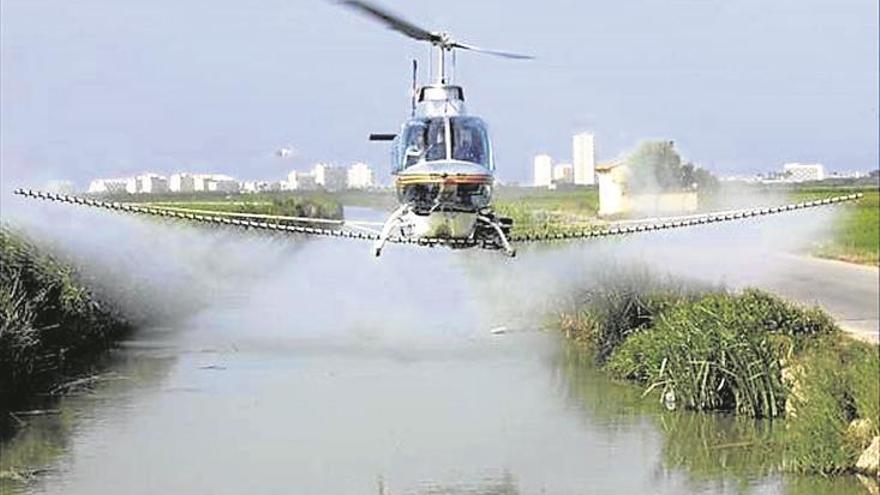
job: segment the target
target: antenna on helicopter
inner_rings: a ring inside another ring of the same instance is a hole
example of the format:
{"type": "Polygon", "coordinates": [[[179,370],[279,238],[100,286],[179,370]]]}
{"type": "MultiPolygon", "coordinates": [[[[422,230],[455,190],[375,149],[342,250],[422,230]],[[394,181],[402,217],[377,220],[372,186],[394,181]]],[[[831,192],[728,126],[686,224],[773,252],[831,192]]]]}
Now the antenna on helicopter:
{"type": "Polygon", "coordinates": [[[418,64],[417,59],[412,59],[412,76],[411,99],[411,116],[414,116],[415,114],[417,102],[417,76],[418,64]]]}
{"type": "Polygon", "coordinates": [[[512,59],[533,59],[534,57],[517,53],[495,50],[484,49],[476,46],[459,42],[453,39],[448,32],[434,32],[426,30],[372,3],[362,0],[340,0],[342,4],[385,23],[391,29],[397,31],[415,40],[429,42],[437,49],[437,73],[436,84],[443,85],[447,83],[445,65],[447,52],[452,52],[456,49],[467,50],[512,59]]]}

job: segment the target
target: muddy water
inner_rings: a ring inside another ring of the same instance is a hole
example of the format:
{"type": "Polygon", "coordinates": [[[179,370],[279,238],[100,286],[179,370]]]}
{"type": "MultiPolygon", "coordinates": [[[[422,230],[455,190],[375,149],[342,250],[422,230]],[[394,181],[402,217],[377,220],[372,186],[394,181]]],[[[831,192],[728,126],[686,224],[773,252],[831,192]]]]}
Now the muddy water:
{"type": "Polygon", "coordinates": [[[367,245],[316,241],[294,249],[278,248],[278,239],[247,240],[192,237],[185,246],[152,243],[128,269],[145,271],[164,256],[193,263],[192,251],[214,272],[198,271],[185,274],[203,294],[191,295],[178,283],[164,285],[143,274],[144,298],[162,295],[182,302],[166,321],[141,329],[107,360],[106,378],[90,392],[61,399],[59,415],[33,419],[3,450],[3,466],[26,461],[43,470],[32,483],[1,485],[12,492],[57,494],[250,493],[406,494],[426,493],[511,494],[631,493],[860,493],[858,482],[777,475],[778,453],[764,447],[775,425],[715,415],[668,413],[640,398],[640,390],[611,382],[595,371],[583,355],[544,331],[531,316],[542,307],[536,292],[551,278],[569,270],[548,264],[543,272],[520,272],[537,267],[478,253],[389,249],[380,260],[371,259],[367,245]]]}

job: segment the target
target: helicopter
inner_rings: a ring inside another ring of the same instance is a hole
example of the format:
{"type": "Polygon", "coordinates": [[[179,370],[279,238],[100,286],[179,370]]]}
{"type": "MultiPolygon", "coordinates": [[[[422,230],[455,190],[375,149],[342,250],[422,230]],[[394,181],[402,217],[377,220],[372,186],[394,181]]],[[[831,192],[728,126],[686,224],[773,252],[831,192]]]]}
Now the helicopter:
{"type": "MultiPolygon", "coordinates": [[[[454,249],[477,248],[503,251],[511,257],[516,256],[515,244],[597,238],[671,229],[737,220],[853,201],[863,197],[859,193],[787,205],[750,208],[654,219],[623,221],[603,227],[554,233],[512,234],[513,220],[496,214],[491,203],[496,169],[492,145],[486,122],[466,111],[464,91],[461,86],[450,84],[447,60],[457,49],[515,60],[530,60],[533,56],[504,51],[486,49],[457,41],[448,32],[426,30],[375,4],[364,0],[339,0],[340,4],[375,20],[412,39],[431,44],[436,54],[436,76],[433,82],[420,87],[416,85],[417,65],[414,60],[411,116],[402,124],[399,134],[372,133],[369,140],[391,142],[391,168],[398,205],[385,222],[354,221],[179,208],[171,206],[119,202],[19,188],[13,193],[31,198],[106,209],[121,212],[267,231],[373,241],[373,255],[379,257],[387,243],[426,246],[446,246],[454,249]]],[[[276,153],[283,158],[294,153],[293,148],[283,148],[276,153]]]]}
{"type": "Polygon", "coordinates": [[[529,60],[532,56],[502,51],[484,49],[457,41],[447,32],[426,30],[378,6],[362,0],[345,0],[340,3],[384,23],[390,28],[410,38],[432,45],[436,53],[436,76],[432,84],[416,87],[416,62],[413,72],[412,116],[402,126],[399,134],[371,134],[370,139],[374,141],[391,140],[392,170],[399,206],[384,223],[374,247],[374,255],[380,255],[383,247],[394,231],[407,238],[439,238],[467,240],[486,248],[501,248],[511,255],[515,254],[508,238],[512,225],[512,219],[496,215],[491,206],[495,167],[493,150],[487,126],[483,120],[466,112],[463,87],[448,83],[447,60],[457,50],[466,50],[510,59],[529,60]]]}

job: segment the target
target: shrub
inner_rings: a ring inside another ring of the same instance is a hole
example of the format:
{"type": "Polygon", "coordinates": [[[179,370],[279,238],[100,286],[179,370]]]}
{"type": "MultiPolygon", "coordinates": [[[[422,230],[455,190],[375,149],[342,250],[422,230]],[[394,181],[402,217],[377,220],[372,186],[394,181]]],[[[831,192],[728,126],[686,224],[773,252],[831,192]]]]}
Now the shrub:
{"type": "Polygon", "coordinates": [[[560,314],[559,326],[568,337],[585,344],[593,351],[599,363],[604,363],[627,337],[653,325],[656,318],[666,310],[694,299],[705,292],[720,290],[692,282],[675,282],[670,279],[653,276],[644,270],[634,269],[613,276],[599,277],[595,286],[585,290],[575,297],[576,310],[560,314]]]}
{"type": "Polygon", "coordinates": [[[836,331],[832,321],[818,310],[802,308],[760,291],[748,290],[739,295],[710,294],[693,301],[680,304],[659,314],[654,325],[630,336],[608,360],[607,369],[615,376],[637,380],[649,385],[648,391],[660,391],[666,399],[697,410],[732,410],[756,417],[781,415],[784,410],[787,389],[782,382],[782,370],[785,357],[800,349],[804,335],[827,334],[836,331]]]}
{"type": "Polygon", "coordinates": [[[787,423],[785,466],[790,470],[835,474],[851,470],[859,456],[878,431],[880,400],[880,358],[877,347],[857,342],[827,338],[816,341],[798,360],[798,372],[795,377],[795,390],[791,397],[790,417],[787,423]],[[868,431],[860,431],[857,420],[866,424],[868,431]]]}
{"type": "Polygon", "coordinates": [[[38,381],[64,371],[70,360],[91,351],[104,349],[128,329],[128,325],[117,315],[101,307],[87,290],[77,283],[75,272],[52,257],[41,253],[38,248],[22,236],[0,226],[0,334],[0,398],[20,393],[30,388],[38,381]]]}

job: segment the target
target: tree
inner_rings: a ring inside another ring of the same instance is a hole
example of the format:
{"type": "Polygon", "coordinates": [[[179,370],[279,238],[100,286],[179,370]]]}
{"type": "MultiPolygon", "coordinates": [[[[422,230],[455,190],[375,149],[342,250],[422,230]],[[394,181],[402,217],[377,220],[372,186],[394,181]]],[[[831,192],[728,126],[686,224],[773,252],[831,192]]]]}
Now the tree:
{"type": "Polygon", "coordinates": [[[711,173],[689,162],[684,164],[672,141],[647,141],[641,143],[634,153],[629,155],[626,161],[631,173],[629,184],[630,190],[635,193],[655,193],[693,189],[706,190],[713,190],[718,188],[718,181],[711,173]]]}

